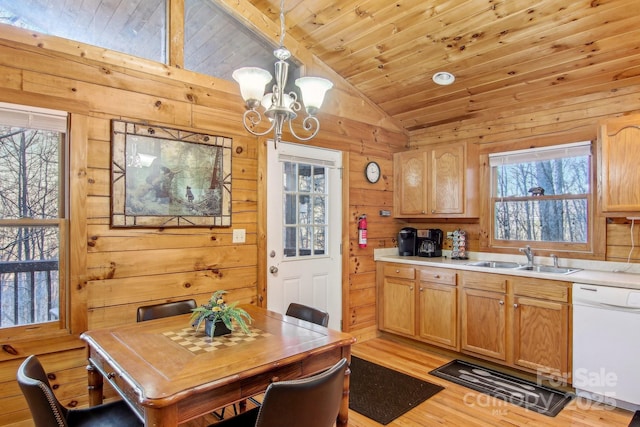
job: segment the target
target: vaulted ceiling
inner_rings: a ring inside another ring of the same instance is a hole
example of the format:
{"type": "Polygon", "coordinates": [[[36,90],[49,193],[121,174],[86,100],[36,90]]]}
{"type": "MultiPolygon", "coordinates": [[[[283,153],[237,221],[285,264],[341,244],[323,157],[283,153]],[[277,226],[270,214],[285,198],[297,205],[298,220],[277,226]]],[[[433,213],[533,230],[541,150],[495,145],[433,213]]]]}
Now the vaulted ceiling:
{"type": "MultiPolygon", "coordinates": [[[[569,98],[601,97],[603,92],[617,91],[640,84],[640,17],[636,0],[285,0],[286,45],[295,44],[294,54],[304,51],[329,67],[389,115],[408,133],[422,133],[431,127],[451,123],[480,123],[501,117],[523,104],[532,109],[561,105],[569,98]],[[456,75],[453,84],[441,87],[432,81],[432,74],[445,70],[456,75]]],[[[185,68],[229,79],[232,70],[240,66],[257,65],[272,70],[274,59],[269,45],[277,42],[280,31],[280,0],[169,0],[185,4],[185,68]],[[242,22],[242,27],[225,15],[222,10],[229,12],[242,22]],[[247,28],[260,35],[254,42],[247,28]]],[[[2,22],[15,22],[22,19],[43,31],[56,26],[64,37],[75,39],[91,31],[95,44],[150,58],[162,58],[164,0],[115,0],[108,2],[66,1],[64,8],[49,0],[0,0],[0,12],[2,22]],[[127,50],[135,39],[140,41],[141,52],[127,50]]]]}
{"type": "MultiPolygon", "coordinates": [[[[285,0],[287,33],[398,121],[409,133],[440,124],[470,119],[495,118],[522,103],[546,105],[571,97],[584,96],[637,83],[640,78],[640,17],[637,0],[311,0],[285,0]],[[455,82],[447,86],[437,86],[431,76],[440,70],[455,74],[455,82]]],[[[247,0],[268,19],[278,22],[280,0],[247,0]]]]}

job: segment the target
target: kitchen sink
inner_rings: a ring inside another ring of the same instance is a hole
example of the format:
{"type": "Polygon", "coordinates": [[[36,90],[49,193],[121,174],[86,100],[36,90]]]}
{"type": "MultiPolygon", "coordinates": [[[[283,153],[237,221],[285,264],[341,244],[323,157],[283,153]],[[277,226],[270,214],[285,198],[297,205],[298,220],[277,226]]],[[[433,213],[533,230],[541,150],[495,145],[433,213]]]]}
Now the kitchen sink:
{"type": "Polygon", "coordinates": [[[570,274],[581,270],[579,269],[564,267],[558,267],[542,265],[535,265],[533,266],[523,266],[516,268],[519,270],[524,270],[536,272],[547,273],[570,274]]]}
{"type": "Polygon", "coordinates": [[[494,268],[516,269],[522,266],[521,264],[514,262],[492,261],[479,261],[475,262],[467,263],[466,265],[479,267],[494,268]]]}

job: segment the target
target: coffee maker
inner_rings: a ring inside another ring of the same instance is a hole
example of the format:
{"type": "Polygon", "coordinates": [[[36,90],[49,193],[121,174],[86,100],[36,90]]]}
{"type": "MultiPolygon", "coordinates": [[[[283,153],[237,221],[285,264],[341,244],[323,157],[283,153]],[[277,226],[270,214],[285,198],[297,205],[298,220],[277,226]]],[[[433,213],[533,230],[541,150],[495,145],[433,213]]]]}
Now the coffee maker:
{"type": "Polygon", "coordinates": [[[426,257],[442,257],[443,232],[439,229],[426,229],[424,230],[417,230],[417,238],[416,242],[417,246],[417,256],[426,257]]]}
{"type": "Polygon", "coordinates": [[[401,229],[398,235],[397,242],[398,240],[398,251],[400,256],[415,256],[417,247],[417,229],[409,227],[406,227],[401,229]]]}

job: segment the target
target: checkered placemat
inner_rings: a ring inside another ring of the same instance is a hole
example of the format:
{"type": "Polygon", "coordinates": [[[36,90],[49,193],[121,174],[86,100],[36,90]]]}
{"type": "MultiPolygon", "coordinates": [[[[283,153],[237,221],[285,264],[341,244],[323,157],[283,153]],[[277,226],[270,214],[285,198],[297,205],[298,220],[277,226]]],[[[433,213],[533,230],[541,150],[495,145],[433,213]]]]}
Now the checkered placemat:
{"type": "Polygon", "coordinates": [[[253,341],[273,335],[256,328],[249,326],[250,333],[246,334],[241,329],[237,329],[230,334],[222,336],[213,337],[213,339],[204,333],[204,326],[197,333],[193,327],[187,327],[177,330],[164,332],[163,334],[170,339],[195,354],[206,352],[210,352],[237,345],[241,343],[253,341]]]}

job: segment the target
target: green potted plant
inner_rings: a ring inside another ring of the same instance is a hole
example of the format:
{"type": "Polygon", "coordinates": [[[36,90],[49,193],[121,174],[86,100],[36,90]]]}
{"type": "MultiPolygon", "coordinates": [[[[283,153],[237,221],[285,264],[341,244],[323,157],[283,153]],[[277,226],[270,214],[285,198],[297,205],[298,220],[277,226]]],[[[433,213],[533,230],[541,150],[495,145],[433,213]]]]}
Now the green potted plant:
{"type": "Polygon", "coordinates": [[[246,322],[251,323],[252,319],[250,315],[243,309],[237,307],[238,302],[227,304],[224,300],[223,296],[228,291],[220,290],[216,290],[212,295],[208,303],[194,309],[191,318],[192,324],[198,331],[203,323],[205,324],[205,333],[211,337],[229,334],[232,332],[236,324],[246,333],[250,332],[246,322]]]}

